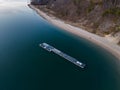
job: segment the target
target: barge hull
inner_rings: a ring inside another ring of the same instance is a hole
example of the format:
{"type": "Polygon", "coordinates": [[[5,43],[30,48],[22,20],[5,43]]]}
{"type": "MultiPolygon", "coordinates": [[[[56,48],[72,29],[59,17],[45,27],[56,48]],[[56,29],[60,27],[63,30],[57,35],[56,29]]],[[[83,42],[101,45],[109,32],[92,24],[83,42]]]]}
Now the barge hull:
{"type": "Polygon", "coordinates": [[[41,45],[40,43],[40,47],[41,47],[46,50],[50,52],[52,52],[60,56],[65,59],[78,66],[82,68],[86,67],[84,66],[86,65],[76,59],[64,53],[57,49],[52,46],[50,46],[50,45],[46,43],[42,43],[41,45]]]}

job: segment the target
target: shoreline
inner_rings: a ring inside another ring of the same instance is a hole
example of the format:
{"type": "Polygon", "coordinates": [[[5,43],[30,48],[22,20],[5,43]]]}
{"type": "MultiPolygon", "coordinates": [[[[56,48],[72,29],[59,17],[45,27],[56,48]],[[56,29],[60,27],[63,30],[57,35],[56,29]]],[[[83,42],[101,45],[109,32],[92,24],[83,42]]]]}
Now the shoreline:
{"type": "Polygon", "coordinates": [[[120,46],[116,45],[118,44],[112,43],[111,42],[106,39],[108,38],[97,36],[99,35],[96,35],[85,30],[84,30],[81,28],[76,27],[69,24],[65,23],[65,21],[59,19],[59,18],[52,16],[47,15],[46,13],[38,9],[32,5],[29,4],[28,6],[32,9],[36,11],[39,15],[47,20],[47,21],[60,28],[66,30],[66,31],[78,36],[86,39],[94,43],[95,44],[100,46],[111,53],[113,55],[120,60],[120,46]]]}

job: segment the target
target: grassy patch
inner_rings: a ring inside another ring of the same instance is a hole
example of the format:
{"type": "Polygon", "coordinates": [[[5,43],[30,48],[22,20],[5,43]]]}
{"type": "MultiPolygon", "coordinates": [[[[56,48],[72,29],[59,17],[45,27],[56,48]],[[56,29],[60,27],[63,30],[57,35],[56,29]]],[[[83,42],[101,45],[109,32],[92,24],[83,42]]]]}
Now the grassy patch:
{"type": "Polygon", "coordinates": [[[120,32],[120,26],[118,25],[115,26],[110,28],[112,29],[108,30],[110,31],[105,32],[106,35],[112,33],[112,35],[114,35],[119,32],[120,32]]]}

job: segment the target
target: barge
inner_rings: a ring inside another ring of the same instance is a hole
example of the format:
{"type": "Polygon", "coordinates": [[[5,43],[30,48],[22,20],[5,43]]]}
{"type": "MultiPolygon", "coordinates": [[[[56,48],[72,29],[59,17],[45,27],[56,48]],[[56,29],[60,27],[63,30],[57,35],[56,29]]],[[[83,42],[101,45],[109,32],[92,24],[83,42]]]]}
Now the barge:
{"type": "Polygon", "coordinates": [[[61,51],[46,43],[41,43],[40,46],[41,47],[46,50],[50,52],[52,52],[60,56],[65,59],[78,66],[82,68],[86,67],[84,66],[86,65],[76,59],[68,55],[61,51]]]}

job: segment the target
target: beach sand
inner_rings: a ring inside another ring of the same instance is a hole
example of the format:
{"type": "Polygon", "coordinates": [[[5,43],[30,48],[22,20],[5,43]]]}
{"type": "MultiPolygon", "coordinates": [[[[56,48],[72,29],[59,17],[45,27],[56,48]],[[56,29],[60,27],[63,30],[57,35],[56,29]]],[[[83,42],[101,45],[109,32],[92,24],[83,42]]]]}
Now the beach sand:
{"type": "Polygon", "coordinates": [[[71,33],[86,39],[102,47],[107,50],[120,60],[120,46],[117,45],[117,44],[110,42],[107,38],[103,37],[101,37],[92,33],[88,32],[87,31],[77,27],[71,25],[64,22],[64,21],[57,18],[53,16],[48,15],[42,11],[38,9],[32,5],[30,5],[28,6],[37,12],[37,13],[48,21],[54,25],[60,27],[58,28],[62,28],[62,29],[67,31],[71,33]]]}

